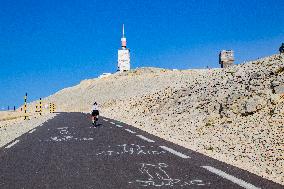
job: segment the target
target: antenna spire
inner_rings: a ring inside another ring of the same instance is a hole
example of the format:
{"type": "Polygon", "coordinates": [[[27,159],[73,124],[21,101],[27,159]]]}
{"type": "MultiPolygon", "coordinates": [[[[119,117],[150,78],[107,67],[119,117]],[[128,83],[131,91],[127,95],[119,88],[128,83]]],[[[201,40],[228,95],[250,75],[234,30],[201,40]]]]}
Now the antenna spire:
{"type": "Polygon", "coordinates": [[[122,29],[122,35],[123,33],[121,40],[121,46],[122,48],[126,48],[126,40],[124,32],[124,23],[122,29]]]}
{"type": "Polygon", "coordinates": [[[122,34],[123,32],[123,38],[124,36],[124,25],[123,23],[122,34]]]}

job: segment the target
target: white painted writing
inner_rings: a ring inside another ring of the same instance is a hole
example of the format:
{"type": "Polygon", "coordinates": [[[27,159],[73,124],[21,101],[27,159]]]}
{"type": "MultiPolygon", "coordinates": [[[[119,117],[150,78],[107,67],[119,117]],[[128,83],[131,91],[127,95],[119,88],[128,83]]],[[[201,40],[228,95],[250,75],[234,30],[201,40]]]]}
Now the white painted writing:
{"type": "Polygon", "coordinates": [[[90,141],[94,140],[94,138],[90,138],[86,137],[80,138],[73,137],[70,131],[68,131],[68,127],[60,127],[62,128],[57,128],[58,131],[59,129],[59,136],[51,137],[49,137],[51,138],[45,141],[49,141],[62,142],[69,141],[90,141]]]}
{"type": "Polygon", "coordinates": [[[181,187],[193,185],[198,186],[207,186],[211,183],[207,183],[201,180],[194,179],[194,180],[185,181],[182,179],[171,178],[167,172],[166,173],[166,168],[169,166],[165,163],[152,164],[146,163],[140,163],[141,167],[139,169],[140,173],[149,178],[146,180],[138,179],[133,182],[129,182],[129,184],[133,184],[137,183],[141,186],[147,187],[148,186],[160,187],[163,186],[179,186],[181,187]]]}
{"type": "Polygon", "coordinates": [[[96,154],[97,156],[101,155],[105,155],[106,156],[126,154],[131,155],[158,155],[166,153],[167,152],[158,148],[157,149],[152,146],[145,146],[134,144],[124,144],[120,145],[112,146],[107,147],[110,149],[102,151],[96,154]]]}

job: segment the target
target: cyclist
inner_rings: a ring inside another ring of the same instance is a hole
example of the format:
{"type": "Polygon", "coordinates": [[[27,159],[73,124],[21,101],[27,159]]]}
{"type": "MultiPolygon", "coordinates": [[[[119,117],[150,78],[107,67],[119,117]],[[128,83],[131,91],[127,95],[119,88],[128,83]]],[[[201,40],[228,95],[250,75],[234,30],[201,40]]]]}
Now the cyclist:
{"type": "Polygon", "coordinates": [[[92,114],[91,112],[92,118],[92,122],[94,126],[96,126],[96,122],[98,119],[99,114],[99,110],[98,107],[97,102],[94,102],[94,103],[92,107],[92,114]]]}

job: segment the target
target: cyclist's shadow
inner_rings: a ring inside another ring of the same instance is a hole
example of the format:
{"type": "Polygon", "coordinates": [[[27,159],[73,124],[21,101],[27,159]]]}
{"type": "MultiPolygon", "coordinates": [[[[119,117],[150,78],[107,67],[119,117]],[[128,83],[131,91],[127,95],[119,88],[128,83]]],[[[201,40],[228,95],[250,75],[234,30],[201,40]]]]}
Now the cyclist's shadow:
{"type": "Polygon", "coordinates": [[[92,128],[98,128],[103,127],[103,124],[102,123],[98,123],[97,121],[96,125],[93,125],[93,124],[89,127],[92,128]]]}
{"type": "Polygon", "coordinates": [[[98,127],[102,127],[104,125],[100,123],[97,123],[95,127],[98,128],[98,127]]]}

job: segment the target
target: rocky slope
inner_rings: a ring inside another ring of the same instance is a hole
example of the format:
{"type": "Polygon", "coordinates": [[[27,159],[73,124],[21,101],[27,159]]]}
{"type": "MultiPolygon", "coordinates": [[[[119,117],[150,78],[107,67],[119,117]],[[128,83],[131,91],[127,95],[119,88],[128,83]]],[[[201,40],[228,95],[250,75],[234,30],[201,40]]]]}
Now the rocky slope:
{"type": "Polygon", "coordinates": [[[64,89],[53,95],[44,99],[44,103],[53,102],[57,105],[57,111],[75,111],[90,112],[92,103],[96,100],[100,104],[102,115],[122,121],[178,144],[239,167],[279,183],[284,184],[284,106],[284,55],[274,55],[269,57],[223,69],[195,70],[178,70],[174,71],[154,68],[142,68],[123,73],[116,73],[106,78],[85,80],[76,86],[64,89]]]}

